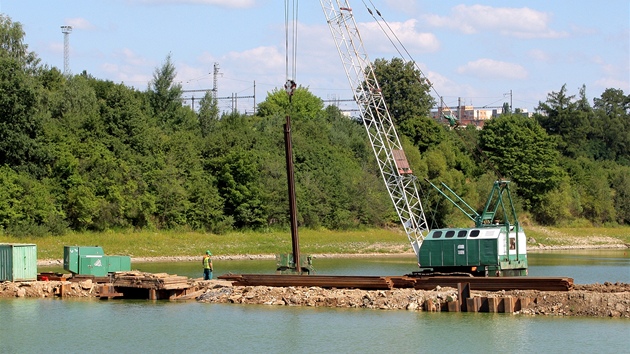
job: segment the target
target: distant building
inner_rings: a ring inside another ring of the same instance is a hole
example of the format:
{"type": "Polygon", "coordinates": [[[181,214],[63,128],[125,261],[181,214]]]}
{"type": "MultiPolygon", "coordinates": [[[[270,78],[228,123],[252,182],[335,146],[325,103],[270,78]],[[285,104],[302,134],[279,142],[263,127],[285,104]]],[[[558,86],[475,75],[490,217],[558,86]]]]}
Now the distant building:
{"type": "MultiPolygon", "coordinates": [[[[452,114],[458,120],[458,124],[461,128],[473,124],[479,129],[481,129],[486,121],[501,115],[502,111],[501,109],[482,109],[484,108],[477,109],[472,106],[460,106],[459,109],[457,107],[449,109],[440,107],[436,110],[431,111],[432,118],[445,123],[445,124],[449,124],[448,120],[445,116],[452,114]]],[[[532,117],[534,113],[528,113],[527,109],[519,109],[519,113],[517,113],[527,117],[532,117]]]]}

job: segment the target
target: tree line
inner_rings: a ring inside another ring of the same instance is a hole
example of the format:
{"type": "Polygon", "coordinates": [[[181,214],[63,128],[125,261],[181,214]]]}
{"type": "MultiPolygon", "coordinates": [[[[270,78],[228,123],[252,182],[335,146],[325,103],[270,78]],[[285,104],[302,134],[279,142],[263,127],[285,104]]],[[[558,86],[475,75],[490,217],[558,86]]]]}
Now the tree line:
{"type": "MultiPolygon", "coordinates": [[[[387,226],[397,221],[361,121],[347,116],[334,106],[325,107],[322,100],[299,86],[290,102],[284,90],[274,90],[258,105],[256,116],[221,113],[209,92],[201,101],[197,112],[181,104],[182,87],[174,81],[177,72],[169,55],[155,72],[145,91],[90,76],[86,71],[76,75],[63,75],[58,69],[41,63],[36,54],[28,50],[21,25],[2,15],[0,19],[0,232],[13,235],[62,234],[70,230],[147,229],[187,229],[219,233],[236,229],[287,228],[289,224],[283,129],[286,114],[291,116],[299,226],[334,229],[387,226]]],[[[483,129],[463,128],[452,129],[429,118],[429,110],[433,103],[426,81],[418,80],[417,72],[399,59],[379,60],[374,62],[381,85],[402,139],[410,164],[418,177],[445,182],[473,206],[481,208],[498,172],[515,183],[519,212],[533,222],[552,225],[589,224],[630,224],[630,133],[628,126],[630,98],[620,90],[608,89],[590,105],[582,87],[578,97],[569,96],[565,87],[548,95],[533,119],[508,112],[486,123],[483,129]]],[[[425,208],[433,226],[459,225],[466,222],[459,212],[423,185],[425,208]]]]}

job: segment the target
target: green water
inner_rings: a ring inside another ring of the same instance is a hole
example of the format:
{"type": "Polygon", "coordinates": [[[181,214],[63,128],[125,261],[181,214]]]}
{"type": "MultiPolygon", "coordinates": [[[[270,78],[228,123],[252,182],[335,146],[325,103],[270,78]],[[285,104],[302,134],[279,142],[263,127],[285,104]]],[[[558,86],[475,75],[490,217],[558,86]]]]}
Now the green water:
{"type": "Polygon", "coordinates": [[[616,353],[627,352],[627,338],[630,328],[629,320],[609,319],[536,317],[500,314],[436,313],[351,309],[306,308],[246,305],[208,304],[194,302],[67,300],[41,299],[0,299],[0,353],[183,353],[192,352],[225,353],[282,353],[496,353],[500,352],[521,353],[616,353]]]}

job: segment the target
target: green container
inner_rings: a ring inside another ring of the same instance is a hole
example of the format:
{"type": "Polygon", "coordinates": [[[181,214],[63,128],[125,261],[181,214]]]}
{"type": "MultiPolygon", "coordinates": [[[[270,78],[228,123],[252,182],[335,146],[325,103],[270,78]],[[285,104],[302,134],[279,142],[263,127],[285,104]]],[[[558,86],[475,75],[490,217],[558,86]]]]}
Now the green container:
{"type": "Polygon", "coordinates": [[[89,273],[82,273],[82,265],[80,264],[81,256],[99,256],[103,257],[104,253],[102,247],[98,246],[64,246],[64,269],[71,272],[75,274],[95,274],[89,273]]]}
{"type": "Polygon", "coordinates": [[[107,264],[108,272],[129,271],[131,270],[131,258],[128,256],[107,256],[106,260],[107,264]]]}
{"type": "Polygon", "coordinates": [[[37,249],[35,244],[0,244],[0,281],[29,281],[37,279],[37,249]]]}
{"type": "Polygon", "coordinates": [[[103,276],[107,276],[108,272],[107,260],[107,256],[99,255],[79,255],[79,270],[78,274],[85,275],[89,275],[102,277],[103,276]]]}

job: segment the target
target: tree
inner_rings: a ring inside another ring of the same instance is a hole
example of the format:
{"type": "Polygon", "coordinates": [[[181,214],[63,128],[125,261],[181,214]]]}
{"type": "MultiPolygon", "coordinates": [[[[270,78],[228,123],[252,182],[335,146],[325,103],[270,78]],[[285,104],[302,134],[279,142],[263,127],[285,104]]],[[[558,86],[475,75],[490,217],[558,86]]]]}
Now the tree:
{"type": "Polygon", "coordinates": [[[205,137],[209,135],[213,128],[215,122],[219,120],[219,111],[218,104],[217,100],[213,97],[212,93],[208,91],[200,101],[200,106],[199,110],[198,115],[199,124],[202,136],[205,137]]]}
{"type": "Polygon", "coordinates": [[[24,43],[25,32],[24,32],[20,23],[18,22],[14,22],[7,16],[0,14],[0,56],[10,58],[17,61],[20,65],[20,68],[32,70],[39,64],[39,60],[35,54],[35,53],[28,51],[28,45],[24,43]]]}
{"type": "Polygon", "coordinates": [[[399,130],[410,139],[414,146],[418,148],[421,153],[427,151],[429,147],[437,145],[445,138],[445,130],[443,126],[431,118],[418,116],[408,119],[401,123],[399,130]]]}
{"type": "Polygon", "coordinates": [[[625,95],[622,90],[614,89],[607,89],[602,93],[601,98],[594,98],[594,109],[595,115],[593,121],[593,131],[589,141],[593,150],[593,157],[597,159],[607,159],[616,161],[630,167],[630,95],[625,95]]]}
{"type": "Polygon", "coordinates": [[[560,91],[548,94],[546,102],[540,103],[537,109],[542,113],[535,116],[540,125],[546,130],[549,135],[553,135],[559,137],[558,145],[563,155],[570,157],[587,156],[586,148],[588,145],[587,138],[591,130],[589,122],[592,117],[592,111],[585,97],[585,87],[581,87],[579,100],[575,102],[575,96],[568,96],[567,93],[566,85],[563,85],[560,91]]]}
{"type": "Polygon", "coordinates": [[[6,164],[41,176],[44,172],[44,166],[48,158],[45,151],[42,147],[40,138],[43,132],[43,128],[41,116],[37,114],[38,100],[37,90],[33,79],[26,73],[17,60],[6,56],[0,56],[0,165],[6,164]]]}
{"type": "Polygon", "coordinates": [[[413,62],[405,62],[399,58],[394,58],[390,61],[383,59],[377,59],[374,63],[374,71],[383,95],[384,99],[392,118],[397,126],[402,126],[406,121],[420,117],[428,117],[430,113],[431,108],[435,105],[435,101],[429,92],[430,88],[430,84],[414,66],[413,62]]]}
{"type": "Polygon", "coordinates": [[[524,199],[526,209],[533,210],[541,201],[542,196],[549,191],[557,187],[563,174],[557,163],[558,159],[557,153],[554,148],[554,143],[536,121],[521,116],[503,115],[486,123],[480,135],[480,146],[491,161],[498,169],[502,175],[516,182],[518,195],[524,199]]]}
{"type": "Polygon", "coordinates": [[[176,76],[176,70],[171,58],[171,54],[168,54],[162,66],[156,69],[153,75],[153,79],[149,84],[148,94],[149,98],[149,102],[154,114],[161,122],[170,122],[176,119],[175,115],[177,111],[181,106],[182,89],[181,84],[173,82],[176,76]]]}
{"type": "Polygon", "coordinates": [[[266,117],[276,115],[282,116],[289,115],[292,117],[313,118],[321,113],[324,107],[323,102],[320,98],[314,95],[306,88],[300,86],[295,89],[290,102],[289,95],[283,90],[275,89],[267,95],[266,99],[258,105],[257,116],[266,117]]]}

